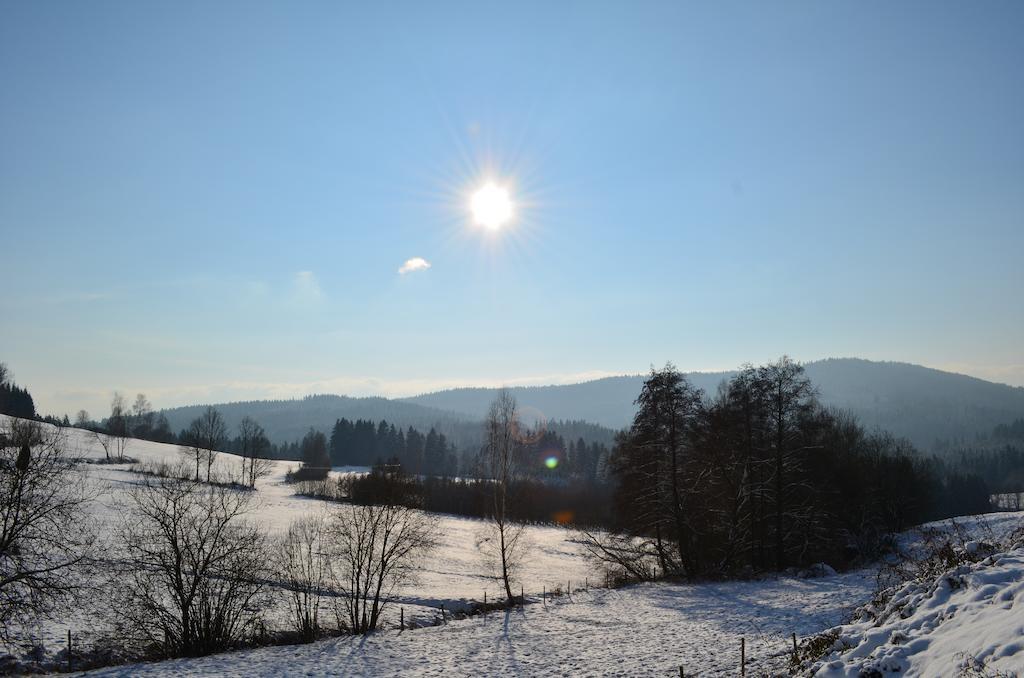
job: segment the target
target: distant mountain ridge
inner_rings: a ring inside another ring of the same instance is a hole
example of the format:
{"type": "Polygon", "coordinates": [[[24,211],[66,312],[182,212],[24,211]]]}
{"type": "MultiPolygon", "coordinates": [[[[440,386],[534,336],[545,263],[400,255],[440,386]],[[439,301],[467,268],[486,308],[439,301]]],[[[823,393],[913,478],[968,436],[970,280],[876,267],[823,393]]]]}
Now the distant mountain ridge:
{"type": "MultiPolygon", "coordinates": [[[[869,429],[878,428],[909,439],[920,449],[929,450],[940,440],[970,440],[979,435],[988,435],[996,425],[1008,423],[1024,415],[1024,389],[908,363],[871,361],[857,358],[831,358],[803,364],[807,375],[818,388],[822,403],[851,412],[869,429]]],[[[548,417],[586,420],[616,429],[628,426],[635,411],[634,401],[640,390],[645,375],[612,377],[566,386],[516,387],[510,389],[523,407],[548,417]]],[[[458,388],[403,399],[407,402],[440,408],[474,418],[482,418],[496,389],[482,388],[458,388]]],[[[736,371],[687,373],[689,381],[713,396],[720,384],[735,375],[736,371]]]]}
{"type": "MultiPolygon", "coordinates": [[[[807,375],[819,389],[821,400],[827,405],[849,411],[870,429],[878,428],[911,440],[917,447],[928,452],[938,440],[968,441],[1024,416],[1024,389],[907,363],[870,361],[856,358],[835,358],[804,363],[807,375]]],[[[480,444],[480,424],[498,388],[458,388],[399,399],[361,398],[323,394],[294,400],[245,402],[217,404],[232,431],[246,414],[259,420],[275,443],[299,439],[310,427],[329,433],[337,418],[380,420],[385,419],[404,429],[409,426],[426,431],[435,426],[460,447],[480,444]]],[[[583,435],[588,441],[611,442],[612,432],[630,424],[644,375],[607,377],[578,384],[511,388],[527,418],[567,421],[556,429],[568,438],[583,435]]],[[[711,395],[736,371],[687,374],[691,382],[711,395]]],[[[179,431],[201,412],[205,404],[164,410],[173,430],[179,431]]]]}

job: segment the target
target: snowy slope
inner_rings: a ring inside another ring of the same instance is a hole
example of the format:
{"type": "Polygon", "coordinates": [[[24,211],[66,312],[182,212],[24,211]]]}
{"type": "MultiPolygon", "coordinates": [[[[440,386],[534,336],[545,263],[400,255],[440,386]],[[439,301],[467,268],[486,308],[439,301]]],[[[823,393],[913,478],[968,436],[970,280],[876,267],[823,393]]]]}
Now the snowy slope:
{"type": "MultiPolygon", "coordinates": [[[[457,609],[469,601],[483,599],[485,590],[492,600],[500,588],[480,554],[476,544],[485,527],[483,521],[447,515],[440,517],[440,546],[423,560],[417,581],[400,592],[400,603],[406,606],[406,617],[432,618],[436,608],[443,604],[448,610],[457,609]]],[[[527,594],[566,585],[567,580],[582,583],[595,575],[577,545],[572,531],[560,527],[532,526],[527,530],[532,549],[522,568],[520,582],[527,594]]],[[[270,476],[258,481],[255,510],[247,517],[272,534],[283,532],[294,518],[331,508],[327,502],[293,496],[293,487],[284,482],[285,473],[298,464],[292,462],[275,462],[270,476]]],[[[126,490],[140,483],[141,476],[130,471],[130,464],[82,464],[77,468],[87,476],[97,496],[92,508],[96,518],[112,529],[121,517],[126,490]]],[[[24,629],[19,635],[42,643],[51,656],[64,647],[68,628],[75,634],[98,635],[98,616],[90,611],[43,623],[34,629],[24,629]]],[[[132,439],[124,454],[145,463],[176,462],[182,458],[177,446],[132,439]]],[[[104,451],[91,432],[66,427],[60,431],[66,436],[65,445],[69,455],[85,460],[104,459],[104,451]]],[[[213,471],[215,475],[228,476],[235,474],[241,463],[239,456],[221,453],[217,456],[213,471]]],[[[0,415],[0,427],[5,425],[7,417],[0,415]]]]}
{"type": "Polygon", "coordinates": [[[983,667],[984,672],[969,675],[1014,675],[1024,672],[1024,548],[1018,548],[1005,553],[996,554],[977,563],[959,566],[928,582],[911,582],[901,587],[878,617],[838,627],[835,651],[816,667],[815,675],[827,678],[872,676],[935,676],[958,675],[966,669],[983,667]]]}

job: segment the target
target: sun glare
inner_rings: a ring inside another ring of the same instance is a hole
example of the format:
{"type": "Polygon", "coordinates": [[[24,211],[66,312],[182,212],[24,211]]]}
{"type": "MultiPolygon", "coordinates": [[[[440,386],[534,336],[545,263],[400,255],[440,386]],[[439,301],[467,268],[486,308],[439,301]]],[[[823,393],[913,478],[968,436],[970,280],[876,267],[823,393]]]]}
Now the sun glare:
{"type": "Polygon", "coordinates": [[[493,183],[487,183],[472,195],[470,204],[473,220],[476,224],[492,230],[498,230],[511,219],[513,212],[513,207],[508,190],[493,183]]]}

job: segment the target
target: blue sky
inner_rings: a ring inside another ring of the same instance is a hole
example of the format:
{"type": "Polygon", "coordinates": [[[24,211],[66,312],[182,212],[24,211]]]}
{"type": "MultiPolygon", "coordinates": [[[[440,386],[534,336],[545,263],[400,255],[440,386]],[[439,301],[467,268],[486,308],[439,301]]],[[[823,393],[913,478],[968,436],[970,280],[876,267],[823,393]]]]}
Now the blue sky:
{"type": "Polygon", "coordinates": [[[209,399],[291,396],[316,391],[403,394],[456,384],[547,383],[645,369],[670,359],[684,369],[721,369],[789,354],[802,361],[838,355],[909,361],[1024,385],[1024,4],[1019,2],[535,3],[5,2],[0,2],[0,240],[3,249],[0,354],[47,412],[103,411],[112,390],[145,391],[158,407],[209,399]],[[471,224],[467,209],[469,192],[489,178],[511,189],[515,221],[494,234],[471,224]],[[416,256],[431,267],[400,275],[399,267],[416,256]]]}

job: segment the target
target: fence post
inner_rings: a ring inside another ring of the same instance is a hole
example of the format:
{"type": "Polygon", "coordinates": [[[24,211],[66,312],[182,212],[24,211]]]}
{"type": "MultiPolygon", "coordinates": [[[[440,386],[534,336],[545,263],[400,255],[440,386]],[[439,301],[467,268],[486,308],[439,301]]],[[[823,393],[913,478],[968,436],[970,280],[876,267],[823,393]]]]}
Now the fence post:
{"type": "Polygon", "coordinates": [[[487,601],[487,593],[485,589],[484,594],[484,604],[486,607],[487,601]]]}
{"type": "Polygon", "coordinates": [[[440,608],[442,619],[443,624],[447,623],[445,615],[444,605],[443,602],[440,606],[440,608]]]}
{"type": "Polygon", "coordinates": [[[68,666],[68,671],[71,672],[72,670],[72,633],[69,627],[67,634],[67,638],[68,656],[67,660],[68,666]]]}
{"type": "Polygon", "coordinates": [[[795,631],[792,635],[793,648],[794,658],[796,658],[798,652],[797,637],[795,631]]]}
{"type": "Polygon", "coordinates": [[[404,606],[403,606],[401,607],[400,608],[400,630],[404,632],[404,606]]]}
{"type": "Polygon", "coordinates": [[[745,676],[745,637],[741,637],[741,676],[745,676]]]}
{"type": "Polygon", "coordinates": [[[680,678],[685,678],[684,666],[683,665],[679,665],[679,674],[680,678]]]}
{"type": "Polygon", "coordinates": [[[525,604],[525,600],[524,585],[521,584],[521,586],[520,607],[521,607],[525,604]]]}
{"type": "Polygon", "coordinates": [[[546,586],[545,584],[542,588],[542,600],[544,605],[546,606],[546,586]]]}

